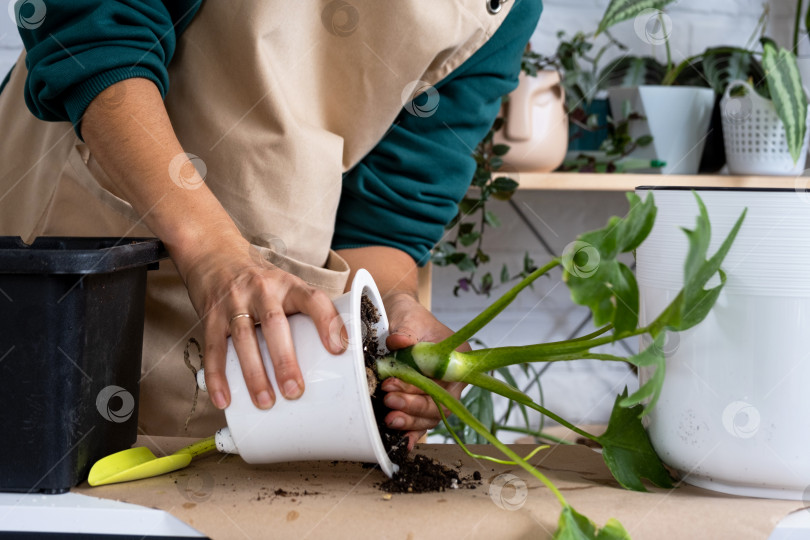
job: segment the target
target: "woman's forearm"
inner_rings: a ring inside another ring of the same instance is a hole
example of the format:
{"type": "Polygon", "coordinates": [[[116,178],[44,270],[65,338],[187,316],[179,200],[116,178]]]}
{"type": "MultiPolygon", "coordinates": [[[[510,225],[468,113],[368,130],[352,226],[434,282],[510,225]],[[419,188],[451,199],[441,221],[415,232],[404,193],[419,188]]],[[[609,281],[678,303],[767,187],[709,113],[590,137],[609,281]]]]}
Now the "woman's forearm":
{"type": "Polygon", "coordinates": [[[224,209],[196,172],[192,163],[186,160],[184,151],[175,135],[160,94],[154,83],[146,79],[134,78],[119,82],[105,90],[91,102],[83,118],[81,127],[82,135],[94,157],[109,176],[118,195],[130,203],[149,229],[164,242],[183,276],[204,248],[213,249],[220,242],[243,242],[238,230],[224,209]],[[125,97],[121,99],[108,99],[111,95],[125,97]]]}
{"type": "Polygon", "coordinates": [[[373,277],[383,297],[404,294],[417,298],[418,286],[417,267],[410,255],[398,249],[382,246],[371,246],[365,247],[338,250],[337,253],[346,260],[352,270],[347,286],[350,285],[355,272],[361,268],[365,268],[373,277]]]}

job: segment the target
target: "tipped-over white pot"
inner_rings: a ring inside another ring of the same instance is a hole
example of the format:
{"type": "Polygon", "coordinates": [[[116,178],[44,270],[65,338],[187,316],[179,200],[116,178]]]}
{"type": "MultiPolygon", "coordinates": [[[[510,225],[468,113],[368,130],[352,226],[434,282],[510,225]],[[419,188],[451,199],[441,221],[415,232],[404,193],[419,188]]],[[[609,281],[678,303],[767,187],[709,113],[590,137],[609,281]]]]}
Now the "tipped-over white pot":
{"type": "MultiPolygon", "coordinates": [[[[700,325],[679,334],[669,334],[665,344],[666,374],[661,396],[649,418],[648,431],[653,445],[664,462],[681,472],[686,482],[717,491],[740,495],[804,500],[810,492],[810,390],[810,351],[807,340],[810,316],[810,193],[791,190],[698,190],[711,220],[711,243],[707,254],[713,255],[745,207],[748,214],[722,266],[729,278],[713,309],[700,325]]],[[[658,214],[652,233],[637,250],[637,276],[641,297],[641,324],[648,324],[675,298],[683,283],[683,266],[689,242],[680,227],[694,229],[698,208],[693,194],[686,189],[655,189],[658,214]]],[[[720,283],[715,276],[706,287],[720,283]]],[[[645,198],[647,188],[636,189],[645,198]]],[[[642,383],[649,375],[642,370],[642,383]]]]}
{"type": "MultiPolygon", "coordinates": [[[[225,411],[228,426],[217,433],[217,446],[220,451],[239,454],[247,463],[269,463],[312,460],[346,460],[378,463],[385,474],[390,477],[398,468],[387,456],[377,426],[370,398],[363,354],[363,336],[366,331],[361,318],[361,299],[365,295],[379,311],[380,319],[373,327],[383,350],[388,331],[388,322],[379,292],[370,274],[361,268],[355,275],[350,291],[333,301],[346,327],[349,343],[344,353],[335,356],[325,349],[310,317],[301,313],[288,317],[297,359],[305,382],[305,391],[298,400],[286,400],[279,389],[264,337],[257,326],[257,336],[266,371],[277,397],[271,410],[259,410],[251,401],[234,346],[229,337],[226,364],[226,373],[232,400],[225,411]]],[[[197,377],[199,387],[205,391],[204,372],[200,370],[197,377]]]]}

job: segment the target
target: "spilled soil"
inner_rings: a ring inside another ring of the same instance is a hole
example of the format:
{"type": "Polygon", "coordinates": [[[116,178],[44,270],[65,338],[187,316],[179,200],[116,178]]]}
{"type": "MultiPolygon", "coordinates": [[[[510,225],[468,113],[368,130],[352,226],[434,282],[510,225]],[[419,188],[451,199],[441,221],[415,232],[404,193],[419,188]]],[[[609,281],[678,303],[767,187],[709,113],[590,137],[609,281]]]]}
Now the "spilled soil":
{"type": "Polygon", "coordinates": [[[390,409],[383,403],[384,393],[381,389],[375,361],[382,357],[375,325],[380,319],[379,313],[370,300],[364,295],[361,304],[361,315],[363,323],[363,348],[367,374],[369,381],[369,391],[379,431],[385,448],[391,461],[399,466],[399,471],[379,485],[380,489],[389,493],[416,493],[435,492],[462,488],[475,489],[481,478],[479,473],[463,477],[459,475],[458,471],[443,465],[439,462],[421,454],[409,454],[407,447],[408,440],[403,431],[392,429],[386,426],[384,420],[390,409]]]}

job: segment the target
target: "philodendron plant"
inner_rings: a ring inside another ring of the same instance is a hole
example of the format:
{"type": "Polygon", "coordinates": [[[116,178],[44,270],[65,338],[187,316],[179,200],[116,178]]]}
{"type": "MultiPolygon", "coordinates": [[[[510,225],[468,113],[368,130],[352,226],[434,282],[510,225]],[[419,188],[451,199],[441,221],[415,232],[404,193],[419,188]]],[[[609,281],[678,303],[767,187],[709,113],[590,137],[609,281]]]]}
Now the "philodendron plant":
{"type": "MultiPolygon", "coordinates": [[[[671,477],[653,449],[641,419],[656,402],[664,380],[664,344],[666,333],[684,331],[700,323],[709,313],[726,281],[726,276],[720,267],[744,219],[744,212],[715,254],[707,258],[710,236],[710,224],[705,206],[696,194],[699,213],[695,230],[684,230],[690,244],[684,264],[684,286],[675,299],[649,324],[639,326],[639,292],[633,272],[616,258],[621,254],[633,252],[651,232],[657,211],[651,193],[643,203],[636,194],[628,193],[630,208],[625,218],[613,217],[604,228],[583,234],[563,253],[532,273],[457,332],[439,343],[422,342],[377,360],[380,378],[396,377],[419,388],[431,396],[442,411],[442,406],[500,450],[508,458],[504,460],[472,454],[457,437],[456,441],[472,456],[520,466],[545,485],[563,505],[555,538],[625,539],[630,537],[618,520],[612,519],[601,529],[571,506],[564,496],[540,470],[529,463],[532,456],[548,446],[540,446],[527,456],[521,457],[499,440],[458,400],[434,380],[462,382],[499,394],[521,406],[531,408],[601,445],[605,462],[616,480],[627,489],[646,491],[642,479],[664,488],[673,487],[671,477]],[[629,396],[626,390],[616,398],[607,429],[602,435],[591,434],[577,427],[536,402],[513,386],[493,377],[489,373],[504,367],[522,363],[567,361],[579,359],[593,359],[624,362],[653,371],[649,380],[629,396]],[[537,278],[560,266],[574,302],[591,308],[597,330],[575,339],[524,346],[494,348],[463,352],[456,350],[496,316],[537,278]],[[594,351],[597,347],[633,336],[649,336],[651,344],[638,354],[626,358],[594,351]],[[706,290],[707,282],[718,274],[720,284],[706,290]]],[[[448,431],[454,433],[441,412],[448,431]]]]}

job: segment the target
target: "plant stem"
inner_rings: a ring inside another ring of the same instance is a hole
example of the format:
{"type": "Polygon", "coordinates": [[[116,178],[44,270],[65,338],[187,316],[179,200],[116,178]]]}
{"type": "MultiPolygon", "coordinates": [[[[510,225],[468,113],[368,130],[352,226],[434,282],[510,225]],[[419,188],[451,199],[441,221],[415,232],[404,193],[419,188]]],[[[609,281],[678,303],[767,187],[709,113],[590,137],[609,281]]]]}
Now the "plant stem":
{"type": "Polygon", "coordinates": [[[570,506],[560,491],[550,480],[493,435],[463,404],[437,383],[421,374],[409,366],[398,363],[388,358],[377,361],[378,372],[381,378],[395,377],[422,390],[433,398],[438,404],[443,405],[454,414],[463,422],[469,426],[530,474],[536,478],[552,491],[562,506],[566,508],[570,506]]]}
{"type": "Polygon", "coordinates": [[[797,3],[795,16],[793,32],[792,49],[794,54],[798,55],[798,47],[800,27],[801,12],[802,8],[803,0],[797,0],[797,3]]]}
{"type": "Polygon", "coordinates": [[[516,388],[484,373],[470,373],[464,380],[464,382],[483,388],[527,406],[556,421],[562,425],[586,438],[596,441],[598,441],[597,437],[577,427],[551,411],[535,403],[527,396],[516,388]]]}
{"type": "MultiPolygon", "coordinates": [[[[665,47],[667,59],[667,72],[672,71],[673,67],[671,48],[668,34],[665,38],[665,47]]],[[[666,34],[667,30],[665,26],[665,22],[663,18],[663,12],[659,12],[658,18],[660,23],[662,26],[662,31],[666,34]]]]}
{"type": "Polygon", "coordinates": [[[458,331],[439,343],[436,350],[448,354],[464,343],[482,328],[511,303],[522,290],[539,277],[545,274],[555,267],[561,264],[560,258],[555,258],[544,266],[536,270],[507,292],[458,331]]]}
{"type": "Polygon", "coordinates": [[[530,435],[538,439],[543,439],[551,441],[558,444],[571,445],[575,444],[565,439],[548,434],[541,431],[537,431],[513,426],[499,426],[497,431],[506,431],[530,435]]]}
{"type": "MultiPolygon", "coordinates": [[[[437,402],[436,404],[442,420],[447,430],[455,441],[467,455],[475,459],[484,460],[506,465],[518,465],[512,461],[504,460],[481,454],[477,454],[470,451],[464,443],[458,436],[449,424],[442,408],[437,402]]],[[[536,448],[525,457],[522,459],[526,460],[530,459],[539,451],[550,447],[547,445],[541,445],[536,448]]]]}
{"type": "MultiPolygon", "coordinates": [[[[463,365],[470,372],[484,372],[511,365],[524,363],[537,362],[565,361],[586,358],[588,353],[583,354],[584,351],[625,338],[643,334],[647,332],[649,328],[645,327],[617,336],[613,335],[585,340],[571,340],[533,345],[484,349],[468,352],[453,352],[455,363],[463,365]]],[[[461,367],[456,365],[455,370],[462,371],[461,367]]]]}

